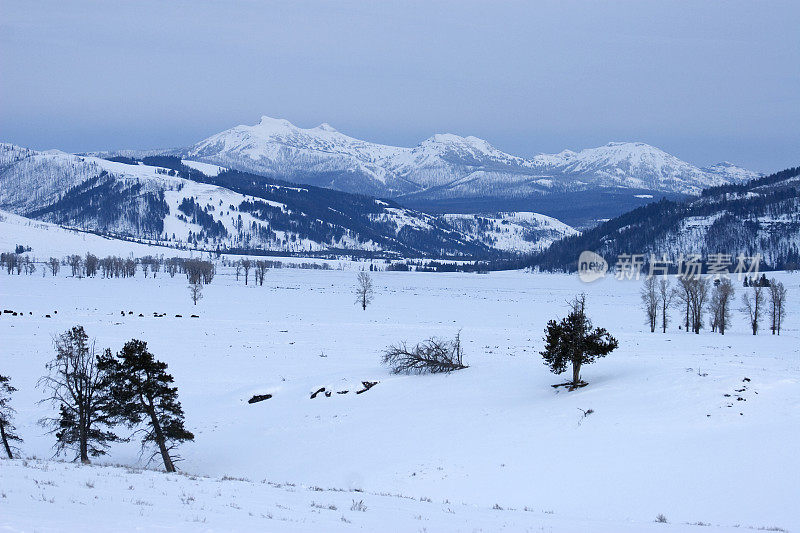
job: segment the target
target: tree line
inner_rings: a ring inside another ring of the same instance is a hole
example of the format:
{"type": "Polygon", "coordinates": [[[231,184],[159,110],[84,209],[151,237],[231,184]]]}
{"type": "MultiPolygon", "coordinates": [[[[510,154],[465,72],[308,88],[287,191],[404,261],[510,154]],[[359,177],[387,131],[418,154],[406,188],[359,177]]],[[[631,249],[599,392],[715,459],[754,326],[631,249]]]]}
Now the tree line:
{"type": "MultiPolygon", "coordinates": [[[[640,294],[643,308],[650,331],[654,333],[658,327],[664,333],[670,321],[669,310],[674,307],[681,315],[680,329],[697,334],[705,327],[706,315],[712,332],[724,335],[731,325],[732,309],[735,302],[735,289],[732,280],[726,277],[713,279],[701,276],[680,276],[674,287],[667,277],[648,276],[644,281],[640,294]]],[[[759,278],[743,278],[744,292],[741,297],[739,311],[745,315],[753,335],[757,335],[764,317],[769,319],[769,328],[774,335],[780,335],[781,330],[786,311],[787,290],[783,283],[773,278],[768,280],[764,274],[759,278]]]]}
{"type": "Polygon", "coordinates": [[[71,254],[61,258],[52,257],[41,262],[23,253],[16,252],[0,252],[0,268],[10,274],[32,274],[37,271],[37,264],[41,266],[43,276],[49,272],[52,276],[57,276],[62,267],[68,268],[70,276],[80,278],[85,277],[120,278],[135,277],[138,271],[146,278],[151,275],[155,278],[162,270],[172,277],[178,274],[185,274],[190,282],[200,279],[203,284],[211,283],[216,271],[213,261],[191,258],[174,257],[166,258],[159,256],[127,257],[113,256],[99,257],[89,252],[84,255],[71,254]]]}

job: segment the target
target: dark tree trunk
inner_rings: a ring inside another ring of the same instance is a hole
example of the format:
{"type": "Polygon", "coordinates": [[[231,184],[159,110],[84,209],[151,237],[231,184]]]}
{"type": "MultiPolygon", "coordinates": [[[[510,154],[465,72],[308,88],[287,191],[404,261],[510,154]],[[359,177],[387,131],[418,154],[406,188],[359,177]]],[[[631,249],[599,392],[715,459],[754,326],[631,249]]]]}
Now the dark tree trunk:
{"type": "Polygon", "coordinates": [[[170,456],[168,451],[162,429],[154,410],[151,405],[148,409],[148,414],[149,414],[155,435],[155,439],[162,457],[166,472],[176,472],[176,469],[170,456]]]}
{"type": "Polygon", "coordinates": [[[88,430],[82,416],[80,421],[79,419],[79,439],[80,459],[83,464],[88,464],[91,462],[88,455],[88,430]]]}
{"type": "Polygon", "coordinates": [[[0,421],[0,439],[2,439],[2,442],[7,454],[9,459],[13,459],[13,455],[7,436],[5,432],[4,424],[0,421]]]}
{"type": "Polygon", "coordinates": [[[582,364],[573,362],[573,385],[578,385],[580,381],[580,369],[581,365],[582,364]]]}

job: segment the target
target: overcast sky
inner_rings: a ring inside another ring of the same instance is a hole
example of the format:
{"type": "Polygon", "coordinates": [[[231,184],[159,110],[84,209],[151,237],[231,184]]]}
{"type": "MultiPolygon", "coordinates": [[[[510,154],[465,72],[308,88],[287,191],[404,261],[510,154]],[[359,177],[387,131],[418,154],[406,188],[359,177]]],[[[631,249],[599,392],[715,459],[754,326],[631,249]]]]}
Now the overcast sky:
{"type": "Polygon", "coordinates": [[[183,146],[235,125],[257,123],[261,115],[285,118],[304,128],[327,122],[346,134],[382,143],[411,146],[439,131],[483,137],[501,149],[519,155],[577,149],[623,140],[648,142],[697,165],[726,160],[763,172],[800,164],[800,1],[667,1],[439,2],[173,1],[21,2],[0,0],[0,140],[36,148],[57,148],[69,151],[183,146]]]}

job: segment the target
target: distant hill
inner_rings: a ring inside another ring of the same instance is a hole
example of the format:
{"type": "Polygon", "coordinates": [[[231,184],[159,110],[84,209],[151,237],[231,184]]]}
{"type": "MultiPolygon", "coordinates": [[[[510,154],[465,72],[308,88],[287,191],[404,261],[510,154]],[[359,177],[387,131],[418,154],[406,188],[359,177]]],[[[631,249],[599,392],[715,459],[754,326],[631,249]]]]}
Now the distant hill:
{"type": "Polygon", "coordinates": [[[502,217],[464,215],[458,224],[467,228],[466,220],[472,220],[467,232],[460,232],[447,219],[404,208],[392,201],[289,182],[162,154],[138,158],[123,154],[105,159],[92,156],[79,156],[56,151],[41,152],[0,143],[0,208],[27,217],[113,236],[142,239],[172,246],[236,252],[309,254],[344,253],[414,257],[455,258],[469,260],[508,257],[543,248],[563,235],[576,233],[572,228],[546,216],[538,215],[510,222],[502,217]]]}
{"type": "Polygon", "coordinates": [[[705,259],[710,254],[752,255],[761,254],[764,268],[791,269],[800,267],[800,166],[743,183],[718,186],[703,190],[700,197],[684,201],[662,200],[633,210],[610,220],[577,236],[570,236],[556,242],[543,252],[535,254],[526,262],[527,266],[550,270],[576,271],[579,254],[586,249],[601,254],[612,266],[620,254],[654,254],[658,257],[665,255],[673,260],[682,254],[699,254],[705,259]]]}

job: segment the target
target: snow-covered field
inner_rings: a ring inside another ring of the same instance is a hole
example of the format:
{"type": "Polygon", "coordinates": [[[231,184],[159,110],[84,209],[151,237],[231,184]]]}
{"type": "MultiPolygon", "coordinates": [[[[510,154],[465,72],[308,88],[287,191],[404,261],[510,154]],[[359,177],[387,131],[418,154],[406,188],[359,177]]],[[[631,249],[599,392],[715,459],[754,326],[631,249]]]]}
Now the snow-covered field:
{"type": "Polygon", "coordinates": [[[800,454],[796,453],[800,434],[800,274],[776,274],[789,288],[789,313],[782,336],[750,335],[740,312],[729,335],[688,334],[671,327],[667,334],[649,334],[639,307],[639,283],[609,279],[586,286],[575,277],[510,272],[479,274],[374,273],[376,301],[364,311],[354,304],[353,271],[272,270],[262,286],[245,286],[222,268],[196,307],[191,305],[184,277],[105,279],[0,275],[0,307],[24,313],[0,318],[0,373],[10,376],[19,390],[13,398],[24,455],[39,460],[0,460],[0,530],[45,531],[138,529],[289,531],[367,530],[418,531],[694,531],[772,528],[800,531],[800,454]],[[53,439],[36,421],[51,411],[35,386],[53,352],[53,336],[78,323],[102,346],[117,350],[130,338],[143,339],[174,375],[195,441],[182,447],[181,476],[143,470],[137,444],[115,445],[101,462],[124,467],[80,466],[49,461],[53,439]],[[581,372],[590,385],[571,394],[549,386],[564,380],[548,372],[539,355],[546,320],[565,314],[567,298],[585,290],[592,319],[618,337],[620,349],[581,372]],[[382,349],[399,341],[417,342],[431,336],[452,337],[460,330],[470,368],[448,375],[394,376],[378,363],[382,349]],[[349,393],[308,398],[319,387],[349,393]],[[364,394],[353,393],[366,380],[380,382],[364,394]],[[274,397],[252,405],[246,401],[260,392],[274,397]],[[653,522],[661,512],[670,523],[653,522]],[[367,510],[350,510],[360,500],[367,510]]]}

